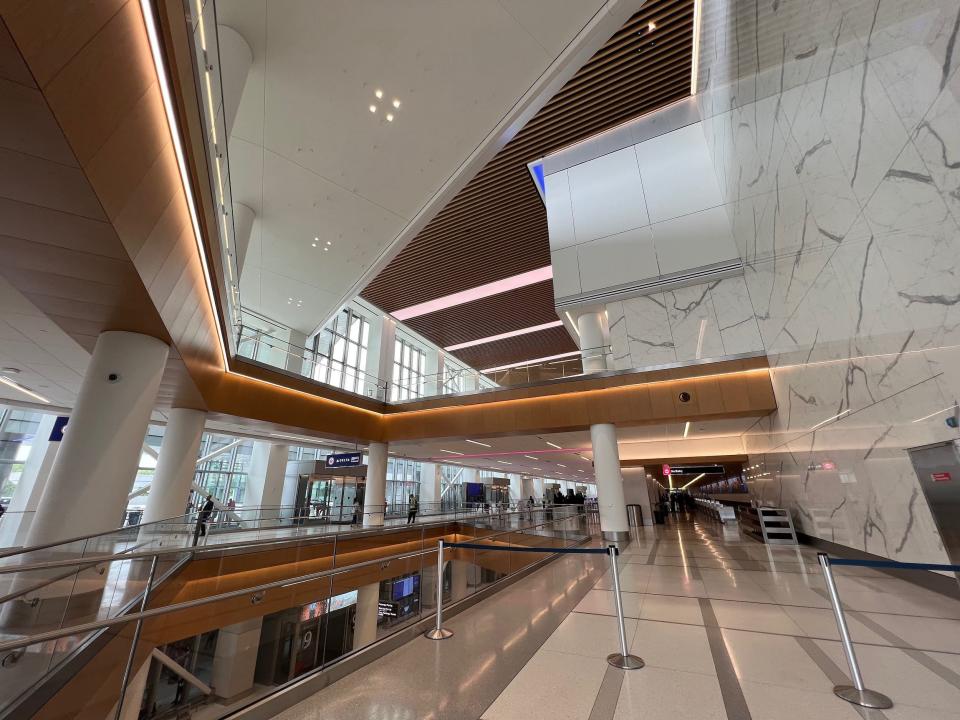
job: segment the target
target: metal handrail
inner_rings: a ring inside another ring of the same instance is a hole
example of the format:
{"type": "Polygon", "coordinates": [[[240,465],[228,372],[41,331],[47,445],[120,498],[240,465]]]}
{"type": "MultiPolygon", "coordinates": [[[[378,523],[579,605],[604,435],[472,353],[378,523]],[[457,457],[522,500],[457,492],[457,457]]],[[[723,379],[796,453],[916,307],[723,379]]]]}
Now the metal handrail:
{"type": "MultiPolygon", "coordinates": [[[[0,566],[0,575],[84,564],[97,564],[119,560],[128,560],[148,558],[158,555],[185,553],[221,552],[230,550],[241,549],[254,545],[277,545],[305,539],[315,540],[330,539],[348,534],[359,536],[397,530],[409,527],[403,524],[394,526],[382,526],[363,528],[350,532],[317,534],[265,539],[254,539],[242,542],[199,546],[158,548],[154,550],[126,554],[122,552],[110,555],[90,556],[82,558],[66,559],[0,566]]],[[[500,514],[490,513],[468,517],[472,520],[487,518],[500,518],[500,514]]],[[[419,527],[432,526],[457,520],[439,520],[427,523],[417,523],[419,527]]],[[[524,514],[529,511],[506,511],[502,516],[524,514]]],[[[555,507],[571,507],[568,505],[537,508],[536,513],[555,507]]],[[[382,514],[379,510],[368,514],[382,514]]],[[[532,525],[525,529],[531,529],[540,525],[532,525]]],[[[507,530],[497,534],[504,534],[512,531],[507,530]]]]}
{"type": "MultiPolygon", "coordinates": [[[[272,589],[297,585],[366,567],[377,566],[383,563],[406,558],[419,557],[436,553],[437,548],[394,554],[352,564],[343,568],[334,568],[227,592],[212,596],[192,600],[111,618],[83,623],[71,627],[48,631],[10,641],[0,642],[0,653],[70,636],[82,634],[96,630],[152,618],[212,603],[267,591],[272,589]]],[[[577,516],[572,516],[546,521],[532,527],[569,520],[577,516]]]]}

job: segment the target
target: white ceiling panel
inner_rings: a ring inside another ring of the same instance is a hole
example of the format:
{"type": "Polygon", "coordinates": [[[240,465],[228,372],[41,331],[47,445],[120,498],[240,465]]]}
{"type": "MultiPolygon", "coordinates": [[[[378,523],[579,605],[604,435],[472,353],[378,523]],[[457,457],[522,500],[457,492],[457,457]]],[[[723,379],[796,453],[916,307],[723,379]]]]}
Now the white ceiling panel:
{"type": "Polygon", "coordinates": [[[406,227],[479,148],[499,140],[491,134],[598,12],[631,3],[575,0],[414,0],[409,2],[332,0],[217,0],[217,23],[234,29],[249,43],[253,56],[229,144],[232,199],[255,210],[258,251],[252,239],[243,272],[240,301],[252,308],[307,333],[336,309],[335,305],[373,267],[406,227]],[[315,288],[308,311],[294,316],[286,312],[288,289],[267,287],[290,279],[315,288]],[[248,276],[258,274],[259,297],[247,296],[248,276]],[[322,239],[317,249],[310,246],[314,236],[322,239]],[[334,242],[329,252],[321,252],[327,240],[334,242]]]}

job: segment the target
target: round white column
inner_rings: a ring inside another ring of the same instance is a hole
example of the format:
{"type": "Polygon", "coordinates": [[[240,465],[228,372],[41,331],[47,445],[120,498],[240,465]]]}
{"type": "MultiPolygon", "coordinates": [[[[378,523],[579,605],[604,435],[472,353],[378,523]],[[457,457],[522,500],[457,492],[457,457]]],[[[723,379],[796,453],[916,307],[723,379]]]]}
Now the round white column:
{"type": "Polygon", "coordinates": [[[169,351],[168,346],[157,338],[125,331],[106,331],[99,336],[67,426],[62,443],[27,538],[27,545],[37,545],[83,535],[107,531],[120,526],[139,463],[149,421],[169,351]]]}
{"type": "Polygon", "coordinates": [[[616,541],[624,541],[630,538],[615,426],[607,423],[590,426],[591,438],[593,449],[599,516],[602,534],[605,539],[616,541]]]}
{"type": "Polygon", "coordinates": [[[604,311],[591,311],[579,315],[577,319],[577,327],[579,334],[583,369],[585,373],[599,372],[607,369],[605,349],[606,325],[606,317],[604,311]]]}
{"type": "Polygon", "coordinates": [[[176,407],[170,411],[153,480],[148,495],[142,522],[150,523],[183,515],[195,475],[199,447],[203,433],[206,416],[204,411],[176,407]]]}
{"type": "Polygon", "coordinates": [[[388,455],[388,443],[372,442],[368,450],[368,463],[364,499],[364,515],[362,521],[363,527],[381,527],[384,523],[384,511],[386,491],[386,475],[388,455]]]}

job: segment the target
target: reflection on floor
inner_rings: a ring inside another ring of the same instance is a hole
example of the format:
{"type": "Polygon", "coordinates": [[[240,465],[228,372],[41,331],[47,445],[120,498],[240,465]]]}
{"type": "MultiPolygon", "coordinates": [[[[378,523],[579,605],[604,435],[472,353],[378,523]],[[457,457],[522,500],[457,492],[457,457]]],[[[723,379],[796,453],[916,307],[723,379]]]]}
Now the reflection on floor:
{"type": "Polygon", "coordinates": [[[287,720],[327,717],[349,719],[482,718],[486,720],[603,719],[854,720],[933,720],[960,719],[960,603],[874,571],[855,568],[837,568],[838,581],[867,685],[888,694],[896,704],[891,710],[860,712],[832,695],[832,685],[849,680],[814,552],[808,548],[761,545],[715,523],[698,521],[644,529],[624,552],[622,563],[623,596],[632,651],[648,663],[645,669],[625,672],[608,666],[604,658],[618,645],[610,578],[604,563],[589,556],[567,556],[446,623],[458,634],[446,642],[418,639],[277,717],[287,720]]]}

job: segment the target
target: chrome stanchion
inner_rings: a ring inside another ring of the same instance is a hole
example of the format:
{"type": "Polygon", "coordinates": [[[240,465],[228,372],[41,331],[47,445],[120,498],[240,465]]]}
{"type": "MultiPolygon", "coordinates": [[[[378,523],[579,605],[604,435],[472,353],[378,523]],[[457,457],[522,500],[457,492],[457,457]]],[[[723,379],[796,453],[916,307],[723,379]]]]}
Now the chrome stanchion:
{"type": "Polygon", "coordinates": [[[620,645],[620,652],[607,655],[607,661],[610,665],[622,669],[638,669],[643,668],[645,664],[642,659],[629,653],[627,644],[617,559],[617,547],[610,544],[608,551],[614,587],[614,598],[618,622],[620,645]]]}
{"type": "Polygon", "coordinates": [[[844,650],[849,667],[853,685],[836,685],[833,690],[837,696],[855,705],[875,709],[887,709],[893,706],[891,699],[879,692],[865,688],[845,618],[828,556],[824,553],[818,553],[818,560],[822,570],[844,650]]]}
{"type": "Polygon", "coordinates": [[[440,640],[450,638],[454,633],[450,630],[442,627],[442,607],[443,585],[443,559],[444,541],[440,539],[438,545],[437,578],[437,595],[436,624],[435,628],[426,632],[425,637],[435,640],[440,640]]]}

